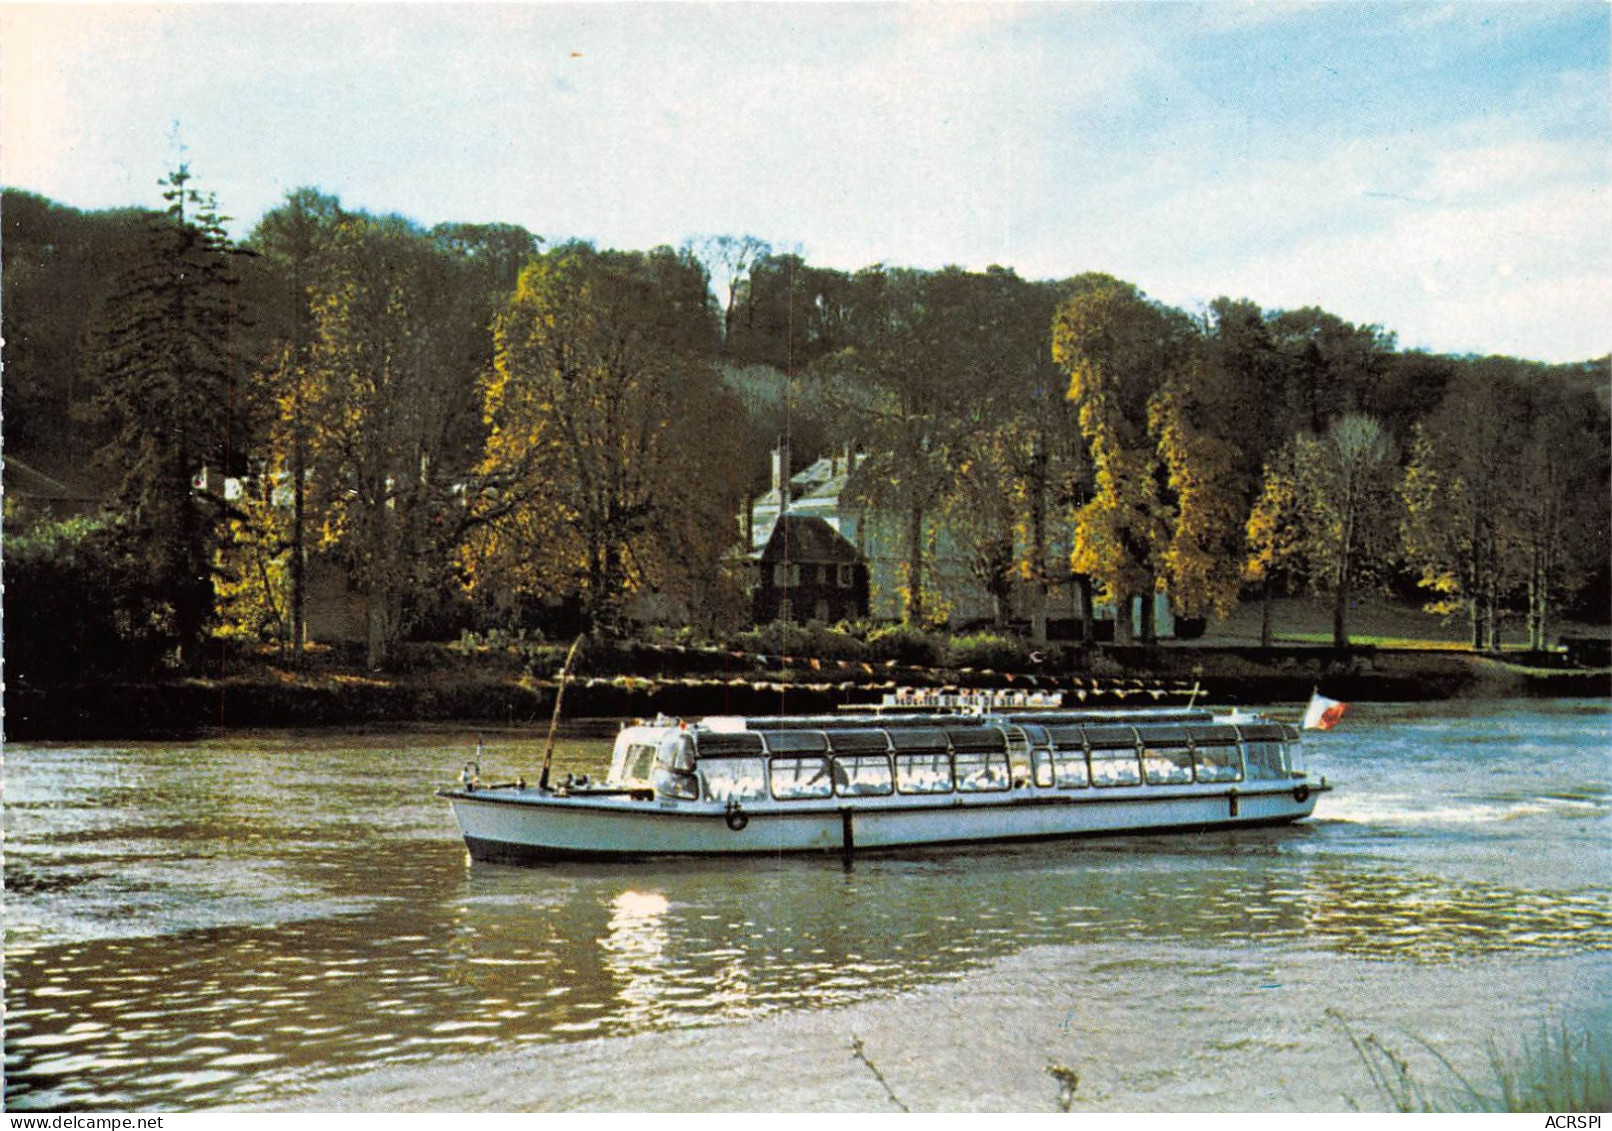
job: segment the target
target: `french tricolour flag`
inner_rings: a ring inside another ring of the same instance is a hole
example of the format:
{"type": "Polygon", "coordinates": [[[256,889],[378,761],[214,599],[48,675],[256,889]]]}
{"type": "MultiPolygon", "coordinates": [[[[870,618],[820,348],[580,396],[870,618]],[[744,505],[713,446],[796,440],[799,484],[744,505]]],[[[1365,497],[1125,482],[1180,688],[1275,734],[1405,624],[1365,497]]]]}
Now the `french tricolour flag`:
{"type": "Polygon", "coordinates": [[[1348,704],[1321,695],[1314,692],[1305,713],[1302,725],[1304,729],[1328,730],[1337,724],[1347,709],[1348,704]]]}

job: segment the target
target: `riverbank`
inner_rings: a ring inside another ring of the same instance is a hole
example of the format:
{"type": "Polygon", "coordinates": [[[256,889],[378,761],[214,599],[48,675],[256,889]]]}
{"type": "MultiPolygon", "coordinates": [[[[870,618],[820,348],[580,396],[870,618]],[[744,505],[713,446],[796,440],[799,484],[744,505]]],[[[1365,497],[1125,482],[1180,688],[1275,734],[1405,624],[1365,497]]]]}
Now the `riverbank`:
{"type": "Polygon", "coordinates": [[[1594,955],[1540,960],[1509,955],[1437,965],[1358,961],[1339,954],[1246,947],[1216,950],[1142,941],[1033,948],[915,992],[824,1010],[793,1010],[753,1021],[573,1042],[536,1042],[515,1048],[376,1070],[312,1085],[301,1094],[253,1111],[521,1111],[892,1112],[896,1111],[1323,1112],[1392,1110],[1348,1039],[1372,1034],[1407,1061],[1412,1076],[1434,1096],[1450,1091],[1452,1107],[1461,1097],[1452,1067],[1481,1089],[1495,1080],[1490,1052],[1537,1033],[1544,1020],[1593,1009],[1612,987],[1606,963],[1594,955]],[[1181,993],[1138,997],[1124,972],[1140,965],[1179,982],[1181,993]],[[1485,1008],[1471,1009],[1472,985],[1485,986],[1485,1008]],[[1209,987],[1218,1008],[1193,1008],[1209,987]],[[1078,1077],[1072,1095],[1060,1088],[1078,1077]]]}
{"type": "MultiPolygon", "coordinates": [[[[1459,698],[1612,697],[1612,670],[1533,666],[1452,649],[1367,647],[1340,652],[1324,647],[1173,646],[1118,648],[1058,655],[1059,663],[1026,664],[1017,670],[925,666],[640,644],[617,650],[608,661],[577,672],[565,691],[564,713],[568,719],[830,711],[846,704],[865,703],[898,686],[957,686],[1059,691],[1069,706],[1117,706],[1185,702],[1192,697],[1217,704],[1257,706],[1305,700],[1314,689],[1347,701],[1409,702],[1459,698]]],[[[368,673],[326,662],[297,670],[270,662],[234,663],[214,677],[137,682],[99,682],[6,688],[6,738],[29,741],[181,737],[246,728],[317,727],[459,721],[517,725],[548,720],[558,686],[553,670],[538,674],[508,655],[466,655],[443,649],[418,651],[406,671],[393,674],[368,673]]]]}

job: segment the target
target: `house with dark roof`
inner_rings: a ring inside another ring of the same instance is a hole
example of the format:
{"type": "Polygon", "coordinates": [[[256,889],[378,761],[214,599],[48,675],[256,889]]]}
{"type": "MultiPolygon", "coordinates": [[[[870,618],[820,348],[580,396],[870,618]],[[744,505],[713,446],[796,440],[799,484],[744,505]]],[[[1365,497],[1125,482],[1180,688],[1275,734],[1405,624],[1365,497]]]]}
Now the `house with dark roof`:
{"type": "MultiPolygon", "coordinates": [[[[866,598],[860,615],[891,622],[902,616],[902,590],[908,547],[908,516],[873,504],[852,488],[864,459],[849,447],[840,455],[820,458],[793,475],[787,446],[773,451],[771,485],[744,514],[751,562],[769,551],[781,518],[820,520],[848,544],[868,578],[866,598]]],[[[970,556],[944,520],[931,517],[926,525],[931,536],[925,586],[933,608],[942,608],[953,625],[986,624],[1002,616],[1025,625],[1032,622],[1038,609],[1064,633],[1077,633],[1082,613],[1078,578],[1067,570],[1074,533],[1072,516],[1062,516],[1048,523],[1048,573],[1055,583],[1043,598],[1025,581],[1015,584],[1008,609],[999,610],[971,568],[970,556]]],[[[1155,596],[1155,621],[1159,635],[1172,635],[1174,622],[1167,594],[1155,596]]],[[[798,591],[791,598],[791,620],[814,619],[813,608],[803,609],[798,591]]],[[[1096,609],[1098,622],[1113,621],[1113,609],[1099,602],[1096,609]]],[[[757,622],[774,619],[762,611],[763,594],[756,590],[757,622]]],[[[779,594],[766,596],[768,610],[778,608],[779,594]]],[[[1133,602],[1133,624],[1140,624],[1140,601],[1133,602]]],[[[815,617],[829,623],[842,618],[815,617]]]]}
{"type": "Polygon", "coordinates": [[[818,621],[827,624],[866,618],[869,610],[869,577],[866,563],[853,545],[821,517],[785,512],[774,519],[766,542],[752,556],[759,570],[753,601],[754,622],[763,624],[778,620],[800,623],[818,621]]]}

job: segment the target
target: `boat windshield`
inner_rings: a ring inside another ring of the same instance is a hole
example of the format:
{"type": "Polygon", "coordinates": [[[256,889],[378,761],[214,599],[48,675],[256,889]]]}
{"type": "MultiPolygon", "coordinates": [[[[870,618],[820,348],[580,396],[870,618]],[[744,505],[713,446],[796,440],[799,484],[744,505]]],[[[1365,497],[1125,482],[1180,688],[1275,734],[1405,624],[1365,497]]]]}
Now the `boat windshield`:
{"type": "Polygon", "coordinates": [[[694,775],[695,761],[694,739],[688,732],[679,730],[666,733],[656,749],[651,780],[659,797],[691,800],[698,798],[698,784],[694,775]]]}
{"type": "Polygon", "coordinates": [[[656,760],[657,748],[654,744],[647,742],[633,742],[628,745],[619,778],[622,784],[639,784],[648,783],[651,779],[656,760]]]}

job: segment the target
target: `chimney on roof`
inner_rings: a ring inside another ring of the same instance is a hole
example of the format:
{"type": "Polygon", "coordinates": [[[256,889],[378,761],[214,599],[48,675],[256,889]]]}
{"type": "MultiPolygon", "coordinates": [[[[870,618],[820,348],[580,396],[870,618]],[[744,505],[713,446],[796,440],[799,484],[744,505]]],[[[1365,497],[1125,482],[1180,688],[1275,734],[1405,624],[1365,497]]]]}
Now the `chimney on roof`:
{"type": "Polygon", "coordinates": [[[790,500],[789,449],[787,444],[781,444],[772,454],[772,488],[778,494],[780,516],[787,510],[790,500]]]}

